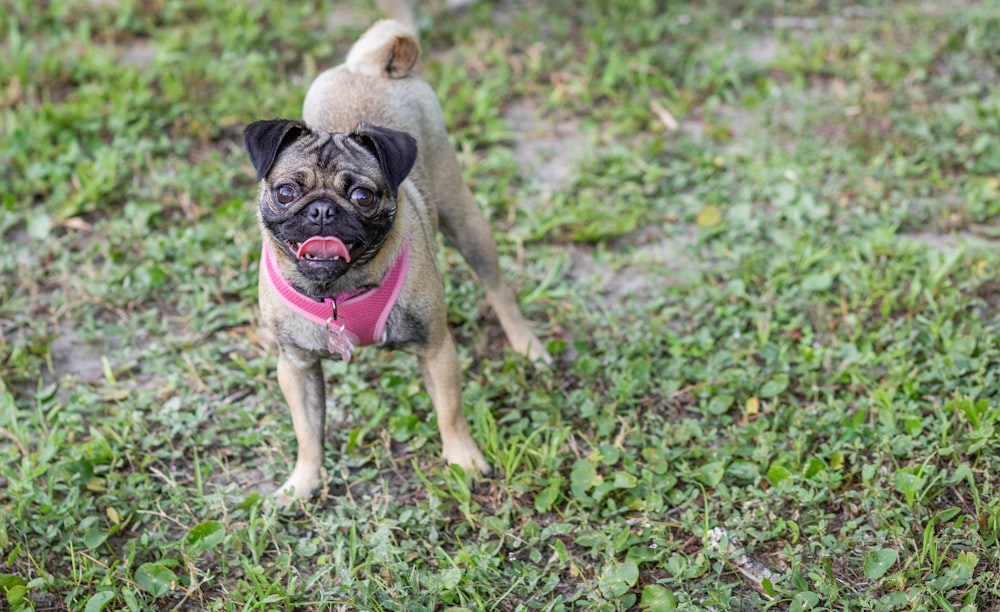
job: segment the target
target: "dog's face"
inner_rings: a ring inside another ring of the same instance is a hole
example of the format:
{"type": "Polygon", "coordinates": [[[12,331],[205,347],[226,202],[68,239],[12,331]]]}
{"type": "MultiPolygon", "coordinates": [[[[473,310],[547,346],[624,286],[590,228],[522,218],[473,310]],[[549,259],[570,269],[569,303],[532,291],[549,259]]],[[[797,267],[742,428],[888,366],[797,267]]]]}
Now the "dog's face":
{"type": "Polygon", "coordinates": [[[332,282],[347,272],[351,267],[364,265],[375,256],[391,232],[397,209],[397,188],[410,171],[416,159],[417,147],[415,139],[408,134],[387,128],[361,124],[351,133],[314,132],[300,121],[276,119],[251,123],[244,131],[245,144],[260,181],[259,196],[260,216],[264,230],[270,235],[275,256],[294,262],[303,279],[320,284],[332,282]]]}

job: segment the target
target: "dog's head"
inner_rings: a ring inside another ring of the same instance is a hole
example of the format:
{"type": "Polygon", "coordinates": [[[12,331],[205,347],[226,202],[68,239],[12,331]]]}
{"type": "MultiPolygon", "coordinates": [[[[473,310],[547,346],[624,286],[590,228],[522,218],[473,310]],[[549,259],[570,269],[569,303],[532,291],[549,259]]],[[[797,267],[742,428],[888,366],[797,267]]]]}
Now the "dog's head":
{"type": "Polygon", "coordinates": [[[334,281],[354,266],[364,265],[374,257],[390,234],[396,214],[398,188],[413,167],[417,154],[417,141],[405,132],[361,123],[350,133],[313,131],[300,121],[274,119],[251,123],[244,131],[244,141],[260,182],[259,197],[260,216],[264,230],[271,235],[274,256],[294,262],[303,279],[322,284],[334,281]]]}

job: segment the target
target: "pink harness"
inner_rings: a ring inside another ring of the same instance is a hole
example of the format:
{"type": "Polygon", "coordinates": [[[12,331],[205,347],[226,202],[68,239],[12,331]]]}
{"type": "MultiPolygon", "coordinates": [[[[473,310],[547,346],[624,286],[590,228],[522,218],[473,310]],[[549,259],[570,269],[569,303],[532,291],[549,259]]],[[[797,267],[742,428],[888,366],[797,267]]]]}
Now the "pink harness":
{"type": "Polygon", "coordinates": [[[298,292],[281,274],[267,245],[263,247],[262,254],[265,276],[277,295],[288,308],[307,319],[325,327],[327,332],[328,348],[332,354],[339,353],[345,361],[350,361],[350,352],[353,348],[382,343],[385,324],[402,288],[408,270],[409,244],[407,240],[401,253],[379,286],[360,293],[348,293],[319,302],[298,292]]]}

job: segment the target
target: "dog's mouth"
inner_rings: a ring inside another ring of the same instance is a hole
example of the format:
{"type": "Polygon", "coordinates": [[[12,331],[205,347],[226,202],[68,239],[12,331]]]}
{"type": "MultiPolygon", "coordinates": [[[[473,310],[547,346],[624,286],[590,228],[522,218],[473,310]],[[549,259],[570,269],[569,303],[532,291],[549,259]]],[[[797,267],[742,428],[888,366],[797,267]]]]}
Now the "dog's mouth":
{"type": "Polygon", "coordinates": [[[314,236],[300,243],[289,241],[288,246],[298,259],[310,262],[340,262],[349,263],[351,259],[349,247],[338,238],[331,236],[314,236]]]}

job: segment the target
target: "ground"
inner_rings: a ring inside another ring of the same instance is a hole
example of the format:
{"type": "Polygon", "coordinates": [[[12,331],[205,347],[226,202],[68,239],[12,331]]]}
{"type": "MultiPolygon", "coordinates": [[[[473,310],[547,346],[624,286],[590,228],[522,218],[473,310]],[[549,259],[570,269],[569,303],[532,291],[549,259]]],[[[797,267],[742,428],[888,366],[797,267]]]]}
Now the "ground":
{"type": "Polygon", "coordinates": [[[254,177],[239,136],[244,125],[259,118],[297,116],[310,78],[340,58],[377,13],[368,2],[217,3],[152,0],[35,3],[12,0],[0,14],[0,355],[0,592],[12,610],[793,609],[1000,609],[998,458],[1000,139],[1000,12],[991,2],[714,2],[501,0],[462,7],[422,5],[422,74],[438,93],[469,184],[496,231],[505,275],[557,362],[541,370],[511,351],[464,262],[443,244],[450,327],[460,347],[467,415],[495,475],[475,480],[443,464],[431,409],[412,356],[365,349],[352,364],[330,363],[325,487],[317,500],[282,512],[267,502],[295,459],[294,435],[274,378],[275,352],[254,331],[259,240],[254,222],[254,177]]]}

